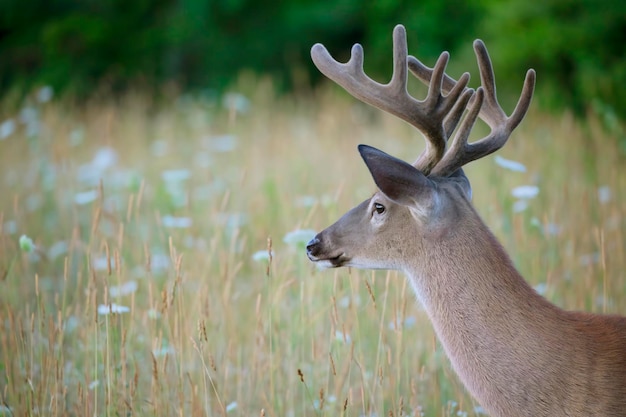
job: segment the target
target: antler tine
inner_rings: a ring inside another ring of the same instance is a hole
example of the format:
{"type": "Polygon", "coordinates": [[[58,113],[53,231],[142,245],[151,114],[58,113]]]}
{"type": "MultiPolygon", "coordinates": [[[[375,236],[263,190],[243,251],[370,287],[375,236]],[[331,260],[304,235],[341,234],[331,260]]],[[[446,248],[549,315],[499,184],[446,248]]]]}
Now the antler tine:
{"type": "MultiPolygon", "coordinates": [[[[528,70],[520,97],[514,110],[510,116],[506,115],[497,100],[495,80],[492,64],[486,48],[482,41],[476,40],[473,45],[478,62],[482,85],[473,96],[470,102],[467,116],[455,136],[448,151],[432,170],[433,175],[447,176],[471,161],[481,158],[499,149],[505,144],[513,130],[517,127],[527,113],[533,95],[536,76],[534,70],[528,70]],[[470,144],[467,140],[477,117],[481,118],[490,127],[491,131],[489,135],[470,144]]],[[[409,70],[419,79],[426,84],[430,85],[431,81],[435,76],[435,68],[429,68],[410,55],[408,61],[409,70]]],[[[456,87],[454,78],[444,75],[442,82],[444,91],[450,91],[456,87]]]]}
{"type": "MultiPolygon", "coordinates": [[[[469,101],[473,98],[474,90],[470,88],[465,88],[469,76],[466,80],[459,79],[459,97],[450,111],[443,121],[444,142],[437,142],[432,139],[427,137],[426,143],[426,147],[422,153],[417,158],[412,165],[421,170],[424,174],[428,175],[432,170],[445,156],[445,150],[448,139],[458,124],[462,116],[469,101]],[[465,81],[465,84],[461,84],[461,81],[465,81]]],[[[449,96],[453,95],[452,91],[449,96]]]]}
{"type": "MultiPolygon", "coordinates": [[[[460,96],[460,98],[456,101],[454,106],[448,115],[445,120],[444,130],[448,139],[457,126],[465,110],[468,103],[474,100],[474,89],[466,87],[471,75],[467,72],[462,75],[457,83],[449,90],[448,97],[453,97],[460,96]]],[[[445,77],[448,76],[444,74],[444,78],[443,82],[445,83],[445,77]]]]}
{"type": "Polygon", "coordinates": [[[534,69],[529,69],[527,72],[521,94],[517,104],[511,115],[507,117],[497,100],[495,78],[491,60],[485,45],[481,40],[474,41],[474,49],[479,65],[482,86],[485,90],[485,108],[481,110],[480,117],[492,128],[505,124],[511,131],[517,127],[527,113],[533,95],[536,75],[534,69]]]}
{"type": "Polygon", "coordinates": [[[440,176],[448,176],[467,163],[486,155],[482,145],[486,144],[485,140],[470,144],[467,142],[472,129],[480,113],[484,100],[485,95],[483,87],[479,87],[473,96],[472,101],[469,105],[467,114],[452,141],[448,150],[440,162],[433,168],[432,174],[440,176]]]}
{"type": "MultiPolygon", "coordinates": [[[[453,81],[454,83],[445,98],[446,102],[446,106],[437,114],[433,114],[432,117],[438,120],[437,128],[441,130],[439,135],[435,136],[426,135],[426,147],[412,165],[416,167],[426,174],[430,172],[444,156],[445,152],[446,144],[450,135],[458,123],[463,113],[468,102],[472,97],[474,90],[466,87],[470,77],[468,73],[464,73],[458,81],[453,81]]],[[[433,69],[431,80],[428,84],[428,93],[423,103],[431,106],[435,110],[438,103],[443,99],[442,90],[443,84],[446,77],[445,71],[449,58],[448,52],[443,52],[438,59],[433,69]]]]}
{"type": "Polygon", "coordinates": [[[394,50],[394,62],[392,80],[387,84],[381,84],[375,81],[365,74],[363,68],[363,49],[360,44],[356,44],[352,47],[350,60],[346,63],[340,63],[332,58],[330,54],[322,44],[316,44],[312,47],[311,54],[313,62],[322,73],[338,84],[355,97],[362,101],[409,121],[413,119],[406,105],[412,98],[406,92],[408,73],[405,62],[407,54],[406,37],[403,26],[398,25],[394,30],[393,38],[394,50]],[[393,105],[393,101],[399,99],[404,106],[393,105]]]}
{"type": "MultiPolygon", "coordinates": [[[[407,58],[407,65],[411,73],[424,84],[429,85],[431,84],[437,64],[432,68],[428,67],[415,57],[410,54],[407,58]]],[[[446,74],[443,75],[442,81],[442,90],[448,94],[452,94],[452,90],[455,88],[460,88],[461,80],[467,74],[469,82],[469,73],[464,73],[458,82],[446,74]]],[[[446,129],[446,132],[450,135],[457,125],[465,109],[465,107],[457,109],[461,111],[457,116],[456,123],[450,123],[450,130],[446,129]]],[[[466,87],[467,83],[464,83],[463,90],[459,93],[466,93],[473,89],[466,87]]],[[[469,101],[470,105],[474,102],[476,96],[472,96],[469,101]]]]}
{"type": "Polygon", "coordinates": [[[469,76],[464,74],[458,82],[453,80],[447,96],[442,96],[442,80],[446,79],[445,70],[448,59],[448,53],[442,54],[433,70],[433,81],[429,83],[429,93],[425,100],[420,101],[409,95],[407,89],[407,80],[408,76],[406,31],[402,25],[396,25],[393,34],[393,76],[388,84],[378,83],[365,74],[363,67],[363,48],[358,44],[353,46],[350,59],[347,63],[340,63],[333,59],[325,47],[319,43],[312,46],[311,55],[314,63],[322,73],[360,100],[392,114],[406,121],[422,132],[426,138],[427,147],[413,165],[427,174],[440,161],[444,154],[450,125],[457,124],[463,109],[474,91],[466,88],[469,76]]]}
{"type": "MultiPolygon", "coordinates": [[[[434,71],[434,67],[430,68],[424,64],[418,59],[410,54],[407,58],[407,65],[411,73],[423,83],[429,85],[434,71]]],[[[443,75],[442,82],[442,87],[444,92],[450,92],[457,83],[458,82],[446,74],[443,75]]]]}

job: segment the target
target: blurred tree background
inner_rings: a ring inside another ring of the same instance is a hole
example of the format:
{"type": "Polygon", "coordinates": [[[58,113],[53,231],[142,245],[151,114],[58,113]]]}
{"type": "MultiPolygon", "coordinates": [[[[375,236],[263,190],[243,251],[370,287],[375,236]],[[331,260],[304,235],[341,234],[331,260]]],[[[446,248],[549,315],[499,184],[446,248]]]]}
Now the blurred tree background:
{"type": "Polygon", "coordinates": [[[408,31],[410,52],[431,64],[442,49],[453,53],[452,65],[472,59],[470,43],[476,36],[484,39],[492,54],[500,85],[510,85],[513,91],[520,87],[525,67],[538,69],[540,101],[550,108],[570,108],[580,114],[592,107],[611,113],[622,119],[626,117],[626,11],[623,0],[544,0],[536,2],[524,0],[420,0],[384,0],[365,2],[358,0],[275,0],[271,2],[246,0],[3,0],[0,4],[0,93],[19,96],[44,85],[52,87],[57,94],[85,98],[97,91],[116,93],[136,88],[157,91],[165,86],[174,86],[177,91],[210,90],[219,92],[231,85],[243,70],[272,75],[279,89],[286,91],[307,87],[319,81],[320,76],[310,63],[309,50],[314,42],[323,42],[338,59],[347,59],[351,44],[361,42],[366,49],[366,70],[385,79],[391,68],[391,30],[396,23],[403,23],[408,31]]]}

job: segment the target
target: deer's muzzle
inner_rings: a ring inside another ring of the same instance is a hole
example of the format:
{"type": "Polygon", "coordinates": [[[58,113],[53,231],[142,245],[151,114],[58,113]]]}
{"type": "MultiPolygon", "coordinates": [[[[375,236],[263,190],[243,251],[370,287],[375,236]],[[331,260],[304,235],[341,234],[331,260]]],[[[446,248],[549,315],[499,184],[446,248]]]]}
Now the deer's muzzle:
{"type": "Polygon", "coordinates": [[[310,241],[308,243],[306,247],[308,258],[312,261],[318,263],[322,266],[329,267],[339,267],[345,265],[349,260],[343,252],[337,254],[329,253],[323,242],[320,238],[320,233],[310,241]]]}

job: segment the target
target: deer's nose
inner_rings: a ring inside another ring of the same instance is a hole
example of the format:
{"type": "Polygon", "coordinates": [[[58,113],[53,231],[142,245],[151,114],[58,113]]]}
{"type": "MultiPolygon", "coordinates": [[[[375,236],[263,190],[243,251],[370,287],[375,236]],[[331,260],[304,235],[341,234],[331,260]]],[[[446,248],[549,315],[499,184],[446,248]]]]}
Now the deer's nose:
{"type": "Polygon", "coordinates": [[[316,236],[308,242],[306,247],[307,253],[311,254],[315,254],[318,250],[320,243],[320,239],[316,236]]]}

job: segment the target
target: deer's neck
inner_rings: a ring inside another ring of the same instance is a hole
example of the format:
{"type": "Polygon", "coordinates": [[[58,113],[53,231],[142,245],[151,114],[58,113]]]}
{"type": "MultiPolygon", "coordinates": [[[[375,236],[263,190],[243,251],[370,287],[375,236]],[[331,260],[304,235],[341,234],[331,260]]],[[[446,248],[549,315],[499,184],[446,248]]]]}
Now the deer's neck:
{"type": "MultiPolygon", "coordinates": [[[[476,216],[476,224],[460,229],[472,231],[468,233],[456,232],[440,239],[429,239],[423,248],[423,254],[406,272],[414,289],[429,315],[440,341],[460,378],[481,404],[490,404],[489,397],[503,397],[497,392],[508,388],[511,396],[517,391],[524,396],[524,387],[514,390],[509,388],[521,381],[527,381],[542,378],[540,363],[526,353],[536,351],[537,346],[556,334],[561,311],[535,292],[514,267],[508,255],[480,219],[476,216]]],[[[515,402],[524,401],[518,397],[515,402]]]]}
{"type": "Polygon", "coordinates": [[[482,312],[492,313],[493,309],[501,306],[514,311],[518,308],[527,312],[529,305],[541,309],[555,308],[542,297],[538,295],[517,271],[505,250],[481,220],[477,216],[471,220],[471,225],[459,225],[458,230],[433,238],[428,238],[421,244],[419,258],[405,271],[410,277],[415,290],[428,312],[434,314],[438,311],[457,310],[472,312],[480,316],[482,312]]]}

